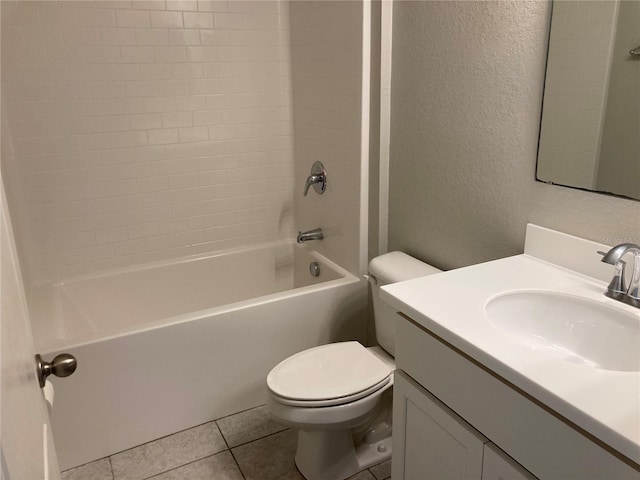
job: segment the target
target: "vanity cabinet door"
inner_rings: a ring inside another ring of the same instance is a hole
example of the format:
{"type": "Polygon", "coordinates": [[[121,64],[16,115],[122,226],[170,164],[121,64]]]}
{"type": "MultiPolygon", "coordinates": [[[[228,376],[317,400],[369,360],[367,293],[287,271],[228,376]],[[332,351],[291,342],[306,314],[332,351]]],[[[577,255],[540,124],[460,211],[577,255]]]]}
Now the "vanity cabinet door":
{"type": "Polygon", "coordinates": [[[507,455],[495,445],[491,443],[484,444],[484,454],[482,480],[538,480],[534,476],[507,455]]]}
{"type": "Polygon", "coordinates": [[[394,383],[393,440],[392,480],[480,480],[482,475],[483,446],[488,440],[456,414],[415,382],[402,371],[396,371],[394,383]]]}

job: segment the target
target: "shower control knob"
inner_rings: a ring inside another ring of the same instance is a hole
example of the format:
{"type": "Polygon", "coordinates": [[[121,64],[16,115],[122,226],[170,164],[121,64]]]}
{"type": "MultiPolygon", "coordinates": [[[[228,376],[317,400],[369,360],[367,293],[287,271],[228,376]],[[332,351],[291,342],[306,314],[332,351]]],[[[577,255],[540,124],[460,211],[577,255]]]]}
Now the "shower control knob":
{"type": "Polygon", "coordinates": [[[77,367],[77,361],[75,357],[69,354],[64,353],[58,355],[50,362],[45,362],[39,354],[36,355],[37,370],[39,383],[41,388],[44,388],[46,379],[50,375],[52,374],[58,377],[66,377],[74,373],[77,367]]]}
{"type": "Polygon", "coordinates": [[[312,185],[317,194],[322,194],[325,192],[327,184],[327,175],[325,169],[323,165],[320,161],[316,161],[312,166],[311,172],[306,181],[304,187],[303,196],[307,196],[309,189],[312,185]]]}

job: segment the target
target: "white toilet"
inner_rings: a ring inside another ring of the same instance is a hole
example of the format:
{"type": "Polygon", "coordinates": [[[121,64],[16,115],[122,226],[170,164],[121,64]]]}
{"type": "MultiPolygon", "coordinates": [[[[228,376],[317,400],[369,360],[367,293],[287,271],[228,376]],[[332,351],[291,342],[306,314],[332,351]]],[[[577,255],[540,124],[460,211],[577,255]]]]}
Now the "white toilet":
{"type": "Polygon", "coordinates": [[[366,348],[357,342],[340,342],[308,349],[286,359],[273,368],[267,377],[269,411],[277,420],[299,430],[295,463],[307,480],[342,480],[359,471],[386,460],[391,457],[391,417],[394,359],[396,311],[379,299],[379,286],[432,274],[439,270],[401,252],[391,252],[375,258],[368,264],[372,288],[376,335],[380,347],[366,348]]]}

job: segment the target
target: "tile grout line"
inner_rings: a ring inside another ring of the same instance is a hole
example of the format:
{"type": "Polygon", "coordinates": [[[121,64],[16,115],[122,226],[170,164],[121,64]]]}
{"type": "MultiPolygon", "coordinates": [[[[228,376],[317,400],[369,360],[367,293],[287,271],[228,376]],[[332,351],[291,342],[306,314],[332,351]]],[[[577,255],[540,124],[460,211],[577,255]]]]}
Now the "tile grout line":
{"type": "MultiPolygon", "coordinates": [[[[115,480],[115,475],[113,468],[112,457],[134,449],[163,439],[211,423],[215,423],[218,430],[227,448],[224,450],[231,450],[231,448],[235,448],[276,433],[280,433],[289,427],[285,427],[281,430],[250,441],[239,444],[233,447],[231,447],[223,433],[217,421],[227,418],[262,407],[263,405],[258,405],[260,406],[253,407],[234,413],[212,420],[207,421],[154,439],[114,453],[110,455],[81,464],[65,470],[66,472],[100,460],[107,459],[109,463],[111,474],[114,480],[115,480]]],[[[221,451],[193,461],[197,461],[222,452],[221,451]]]]}
{"type": "MultiPolygon", "coordinates": [[[[110,458],[142,446],[147,445],[160,440],[200,427],[211,423],[215,423],[218,430],[222,437],[224,442],[228,447],[228,445],[217,423],[218,418],[214,420],[211,420],[174,432],[134,446],[112,454],[108,456],[102,458],[110,458]]],[[[100,460],[99,458],[95,461],[100,460]]],[[[221,418],[226,418],[225,416],[221,418]]]]}
{"type": "Polygon", "coordinates": [[[109,463],[111,474],[112,480],[115,480],[115,474],[113,469],[113,465],[111,460],[111,456],[107,456],[109,457],[106,457],[109,463]]]}
{"type": "Polygon", "coordinates": [[[282,430],[276,431],[278,432],[273,432],[258,438],[253,439],[253,440],[242,443],[230,448],[232,450],[236,448],[242,447],[259,440],[262,440],[269,437],[279,434],[288,430],[292,430],[293,429],[287,427],[282,430]]]}
{"type": "Polygon", "coordinates": [[[214,420],[215,424],[225,444],[230,451],[231,447],[218,423],[218,420],[214,420]]]}
{"type": "Polygon", "coordinates": [[[168,435],[147,442],[115,454],[108,457],[112,470],[113,480],[117,480],[113,472],[112,457],[121,453],[132,450],[141,446],[150,444],[162,439],[184,432],[212,423],[214,423],[223,441],[226,448],[213,453],[190,461],[163,471],[154,474],[148,477],[145,477],[140,480],[145,480],[151,478],[196,462],[216,455],[226,451],[230,451],[229,446],[220,429],[216,421],[212,420],[168,435]]]}
{"type": "MultiPolygon", "coordinates": [[[[147,480],[205,459],[209,458],[227,451],[231,454],[234,461],[244,480],[247,479],[233,451],[233,449],[242,447],[257,441],[291,430],[289,427],[278,425],[281,429],[239,444],[231,447],[220,426],[217,421],[227,418],[262,407],[263,405],[251,408],[213,420],[202,423],[149,441],[102,458],[108,460],[112,479],[117,480],[114,471],[112,458],[120,454],[157,441],[212,423],[214,423],[226,447],[224,449],[206,456],[192,460],[188,462],[163,471],[155,473],[149,477],[145,477],[140,480],[147,480]]],[[[86,464],[93,463],[102,459],[97,459],[86,464]]],[[[72,468],[77,468],[83,465],[81,465],[72,468]]]]}
{"type": "Polygon", "coordinates": [[[155,478],[159,476],[167,473],[184,467],[211,457],[221,454],[225,452],[230,452],[230,449],[226,449],[215,453],[186,463],[172,468],[155,474],[149,477],[145,477],[140,480],[149,480],[155,478]]]}
{"type": "Polygon", "coordinates": [[[243,442],[233,446],[231,447],[230,445],[230,449],[232,449],[240,447],[246,445],[255,441],[263,439],[291,429],[290,427],[285,427],[280,430],[273,432],[267,434],[253,439],[248,441],[243,442]]]}
{"type": "Polygon", "coordinates": [[[246,477],[235,455],[233,451],[231,449],[229,450],[236,465],[240,473],[243,480],[246,480],[246,477]]]}
{"type": "Polygon", "coordinates": [[[219,418],[215,419],[216,422],[233,416],[247,412],[253,410],[266,406],[266,404],[262,404],[257,406],[248,408],[219,418]]]}

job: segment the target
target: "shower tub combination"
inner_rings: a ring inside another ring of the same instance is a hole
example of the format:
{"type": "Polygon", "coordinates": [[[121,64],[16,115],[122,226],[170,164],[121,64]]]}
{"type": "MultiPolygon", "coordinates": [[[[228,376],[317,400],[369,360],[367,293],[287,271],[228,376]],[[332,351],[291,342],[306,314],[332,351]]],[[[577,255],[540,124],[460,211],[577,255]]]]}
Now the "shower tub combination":
{"type": "Polygon", "coordinates": [[[55,394],[52,422],[61,469],[70,468],[208,421],[266,403],[265,377],[272,367],[294,353],[320,344],[349,339],[363,340],[366,328],[367,291],[365,282],[305,246],[283,241],[207,255],[109,272],[98,276],[88,276],[34,288],[29,294],[34,333],[38,350],[48,360],[60,352],[72,353],[78,359],[78,370],[67,379],[53,379],[55,394]],[[319,263],[320,275],[313,278],[309,268],[311,262],[319,263]]]}

